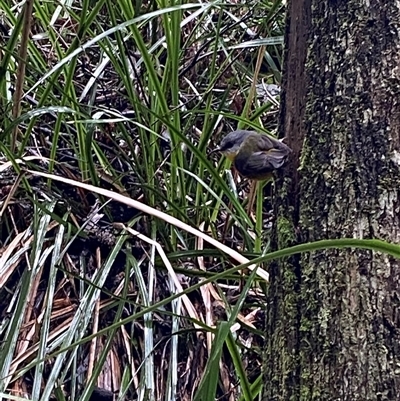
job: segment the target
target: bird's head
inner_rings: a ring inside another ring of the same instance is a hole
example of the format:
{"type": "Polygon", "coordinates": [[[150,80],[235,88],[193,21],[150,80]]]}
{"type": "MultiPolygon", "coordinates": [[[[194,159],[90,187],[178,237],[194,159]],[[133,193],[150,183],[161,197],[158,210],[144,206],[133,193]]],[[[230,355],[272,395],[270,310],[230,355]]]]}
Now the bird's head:
{"type": "Polygon", "coordinates": [[[242,144],[247,137],[253,133],[252,131],[238,130],[239,131],[234,131],[225,136],[220,143],[218,147],[212,150],[212,153],[218,151],[222,153],[231,160],[234,160],[242,144]]]}

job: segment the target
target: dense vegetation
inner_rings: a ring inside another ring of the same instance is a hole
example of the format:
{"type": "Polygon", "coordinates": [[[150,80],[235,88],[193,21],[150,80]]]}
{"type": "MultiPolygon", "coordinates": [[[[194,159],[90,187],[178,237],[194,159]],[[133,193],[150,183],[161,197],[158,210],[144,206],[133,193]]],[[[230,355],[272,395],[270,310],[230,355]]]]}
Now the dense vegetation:
{"type": "Polygon", "coordinates": [[[268,229],[270,225],[270,198],[257,202],[256,227],[244,208],[248,183],[230,174],[227,161],[218,155],[206,156],[224,134],[239,127],[274,133],[277,121],[279,85],[280,79],[284,9],[280,1],[250,1],[245,4],[225,3],[135,3],[127,1],[76,1],[64,6],[55,2],[0,2],[2,36],[0,86],[1,115],[0,172],[1,215],[0,292],[0,391],[34,399],[87,399],[94,384],[131,399],[188,399],[195,394],[204,399],[236,399],[242,393],[249,399],[261,390],[260,350],[263,343],[263,296],[265,289],[265,273],[239,275],[235,266],[268,249],[268,229]],[[215,240],[212,244],[198,232],[189,232],[184,223],[207,233],[215,240]],[[128,205],[130,198],[142,203],[128,205]]]}

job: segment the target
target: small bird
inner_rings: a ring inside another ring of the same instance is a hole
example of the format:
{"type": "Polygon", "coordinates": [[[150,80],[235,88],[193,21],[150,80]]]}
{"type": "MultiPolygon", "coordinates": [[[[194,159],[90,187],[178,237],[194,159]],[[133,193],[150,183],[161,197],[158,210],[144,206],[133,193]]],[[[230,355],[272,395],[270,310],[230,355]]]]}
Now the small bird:
{"type": "Polygon", "coordinates": [[[240,174],[247,178],[260,181],[265,180],[272,176],[272,172],[283,166],[292,150],[286,145],[277,139],[264,135],[258,133],[254,131],[242,130],[238,130],[230,133],[223,138],[219,146],[211,152],[218,151],[222,153],[232,161],[235,167],[240,174]]]}

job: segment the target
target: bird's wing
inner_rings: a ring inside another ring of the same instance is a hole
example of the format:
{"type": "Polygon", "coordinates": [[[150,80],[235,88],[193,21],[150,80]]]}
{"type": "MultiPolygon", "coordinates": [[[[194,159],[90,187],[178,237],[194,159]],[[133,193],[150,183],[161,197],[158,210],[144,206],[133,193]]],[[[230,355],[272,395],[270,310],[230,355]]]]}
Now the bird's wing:
{"type": "Polygon", "coordinates": [[[281,141],[275,138],[265,135],[260,135],[258,145],[259,145],[259,149],[264,151],[279,150],[280,153],[288,155],[291,151],[291,149],[285,144],[281,141]]]}
{"type": "Polygon", "coordinates": [[[279,168],[283,165],[287,157],[287,153],[282,151],[274,148],[267,151],[253,153],[249,158],[248,156],[247,162],[244,167],[246,171],[256,171],[263,172],[267,173],[279,168]]]}

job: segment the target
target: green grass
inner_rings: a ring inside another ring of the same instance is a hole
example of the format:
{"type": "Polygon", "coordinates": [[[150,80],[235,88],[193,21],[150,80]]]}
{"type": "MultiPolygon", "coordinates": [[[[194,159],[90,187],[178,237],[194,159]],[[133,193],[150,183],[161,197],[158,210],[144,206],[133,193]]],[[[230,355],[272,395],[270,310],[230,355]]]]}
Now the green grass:
{"type": "Polygon", "coordinates": [[[278,106],[264,98],[259,85],[280,82],[283,35],[283,7],[279,1],[236,4],[219,1],[209,3],[112,1],[59,3],[34,1],[31,20],[23,15],[20,5],[0,0],[0,10],[10,35],[0,51],[1,163],[1,183],[0,326],[0,392],[29,399],[88,400],[95,384],[132,399],[141,394],[147,399],[228,397],[232,390],[235,396],[254,400],[259,392],[260,367],[246,372],[247,359],[261,361],[264,321],[245,318],[264,302],[259,270],[241,277],[232,260],[239,265],[268,251],[268,242],[257,236],[267,204],[258,201],[257,228],[244,209],[243,183],[231,181],[227,160],[207,154],[227,132],[243,126],[274,133],[278,106]],[[149,209],[133,204],[132,208],[96,188],[139,201],[149,209]],[[23,27],[31,21],[31,34],[23,41],[23,27]],[[22,92],[14,92],[20,82],[22,92]]]}

